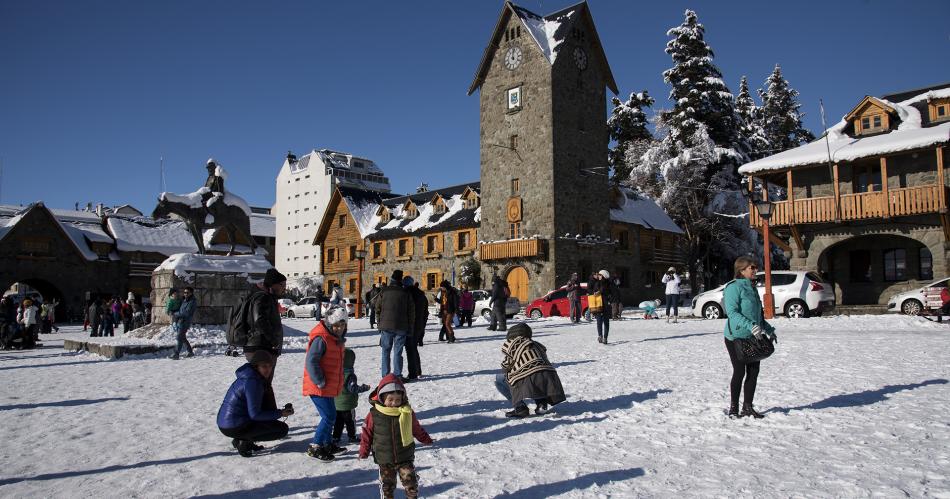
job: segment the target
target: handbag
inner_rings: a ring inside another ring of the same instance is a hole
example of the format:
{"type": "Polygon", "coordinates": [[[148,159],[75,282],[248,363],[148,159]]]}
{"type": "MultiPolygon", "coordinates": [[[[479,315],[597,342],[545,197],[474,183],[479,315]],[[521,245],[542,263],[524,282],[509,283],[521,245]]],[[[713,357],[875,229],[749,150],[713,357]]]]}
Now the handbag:
{"type": "Polygon", "coordinates": [[[749,338],[741,338],[733,340],[736,352],[736,356],[739,362],[746,364],[760,361],[770,356],[774,353],[775,349],[773,342],[767,338],[759,339],[753,337],[749,338]]]}
{"type": "Polygon", "coordinates": [[[588,301],[588,305],[590,313],[603,313],[603,300],[602,296],[600,292],[596,292],[589,296],[588,301]]]}

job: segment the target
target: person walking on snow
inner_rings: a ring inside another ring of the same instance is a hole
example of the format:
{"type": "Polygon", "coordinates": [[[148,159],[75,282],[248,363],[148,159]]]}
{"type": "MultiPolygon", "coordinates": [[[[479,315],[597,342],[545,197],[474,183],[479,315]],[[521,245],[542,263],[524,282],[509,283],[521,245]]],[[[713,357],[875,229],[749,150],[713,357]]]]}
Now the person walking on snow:
{"type": "Polygon", "coordinates": [[[428,302],[423,292],[414,286],[414,282],[411,277],[405,276],[402,282],[403,286],[410,298],[410,301],[414,309],[414,321],[410,326],[410,330],[407,336],[404,348],[405,348],[407,364],[407,380],[414,380],[421,376],[421,361],[418,348],[421,344],[421,336],[424,334],[426,321],[428,314],[428,302]]]}
{"type": "Polygon", "coordinates": [[[265,350],[272,355],[275,368],[277,360],[282,353],[283,339],[283,331],[278,304],[277,300],[285,294],[287,278],[273,267],[266,271],[264,279],[258,290],[249,299],[253,300],[251,310],[252,317],[245,318],[251,326],[247,342],[243,348],[245,358],[249,360],[254,353],[261,350],[265,350]]]}
{"type": "Polygon", "coordinates": [[[599,343],[607,344],[608,340],[611,311],[610,303],[613,298],[614,290],[610,280],[610,273],[606,270],[600,270],[594,277],[592,285],[588,285],[590,294],[599,294],[601,299],[602,305],[597,311],[591,306],[591,313],[595,316],[596,320],[599,343]]]}
{"type": "Polygon", "coordinates": [[[579,323],[581,319],[581,300],[580,295],[581,287],[578,275],[575,271],[572,275],[565,287],[570,307],[570,318],[572,323],[579,323]]]}
{"type": "Polygon", "coordinates": [[[197,308],[197,301],[194,296],[194,289],[191,287],[186,287],[183,291],[181,305],[177,312],[172,316],[177,328],[177,339],[176,348],[170,358],[174,360],[178,360],[183,345],[187,352],[187,357],[194,357],[193,349],[187,339],[187,333],[193,320],[194,314],[197,308]]]}
{"type": "Polygon", "coordinates": [[[336,418],[336,408],[334,398],[342,392],[344,384],[344,353],[345,335],[347,328],[347,311],[340,307],[332,307],[310,332],[305,359],[305,369],[303,375],[303,395],[310,397],[320,417],[320,421],[315,430],[314,437],[307,451],[307,455],[325,462],[334,460],[334,455],[347,450],[332,443],[332,432],[336,418]]]}
{"type": "Polygon", "coordinates": [[[391,373],[402,376],[402,351],[415,322],[415,306],[414,301],[408,291],[402,287],[403,271],[396,269],[392,274],[388,284],[381,289],[376,301],[376,311],[378,328],[380,332],[381,362],[381,378],[391,373]]]}
{"type": "Polygon", "coordinates": [[[662,278],[662,282],[666,285],[665,291],[666,305],[666,322],[669,323],[671,318],[670,311],[672,306],[673,314],[673,323],[677,323],[678,313],[678,307],[680,291],[680,277],[677,275],[675,267],[670,267],[662,278]]]}
{"type": "Polygon", "coordinates": [[[365,294],[365,306],[369,312],[369,321],[371,329],[375,328],[376,320],[375,309],[373,303],[379,292],[379,283],[374,283],[372,288],[365,294]]]}
{"type": "Polygon", "coordinates": [[[506,310],[507,300],[510,295],[510,291],[507,282],[496,275],[493,279],[489,305],[492,311],[492,320],[487,330],[507,331],[507,327],[506,323],[507,319],[506,310]]]}

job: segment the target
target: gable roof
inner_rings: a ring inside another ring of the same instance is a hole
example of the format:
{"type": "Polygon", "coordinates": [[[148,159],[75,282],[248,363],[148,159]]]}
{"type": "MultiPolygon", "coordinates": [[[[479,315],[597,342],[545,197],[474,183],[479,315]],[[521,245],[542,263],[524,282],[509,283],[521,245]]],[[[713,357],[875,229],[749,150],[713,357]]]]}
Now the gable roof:
{"type": "Polygon", "coordinates": [[[615,95],[619,92],[587,4],[586,0],[546,16],[541,16],[506,0],[487,45],[467,94],[470,95],[481,86],[489,69],[494,54],[497,50],[506,25],[512,15],[516,15],[553,67],[566,33],[582,18],[586,18],[591,29],[591,40],[594,51],[593,56],[599,59],[605,72],[606,85],[615,95]]]}
{"type": "Polygon", "coordinates": [[[619,187],[617,191],[616,203],[617,207],[611,206],[610,211],[610,217],[611,221],[635,224],[650,229],[664,231],[679,234],[685,233],[654,200],[627,187],[619,187]]]}
{"type": "MultiPolygon", "coordinates": [[[[30,216],[37,216],[45,217],[58,228],[60,234],[71,242],[73,248],[81,258],[90,261],[98,260],[98,254],[91,250],[87,241],[86,232],[80,226],[90,225],[78,222],[60,221],[54,213],[41,202],[36,202],[14,212],[10,206],[0,207],[0,243],[6,238],[20,222],[30,216]]],[[[95,223],[93,227],[88,227],[88,236],[90,241],[95,240],[99,243],[100,237],[96,231],[95,223]]]]}
{"type": "Polygon", "coordinates": [[[896,113],[895,108],[889,104],[878,99],[872,96],[865,96],[845,117],[844,119],[849,121],[854,119],[859,113],[869,106],[873,105],[882,109],[892,114],[896,113]]]}
{"type": "Polygon", "coordinates": [[[439,232],[462,228],[477,227],[480,221],[480,207],[466,208],[462,195],[470,190],[476,193],[480,193],[480,181],[462,184],[382,200],[383,203],[394,215],[387,223],[376,217],[377,222],[368,237],[375,240],[407,236],[423,233],[439,232]],[[418,216],[412,219],[402,217],[404,208],[410,201],[418,208],[418,216]],[[443,213],[436,213],[432,201],[440,198],[447,208],[443,213]]]}
{"type": "Polygon", "coordinates": [[[374,227],[381,219],[378,213],[380,206],[383,206],[383,200],[397,196],[390,193],[383,193],[377,191],[337,185],[332,194],[312,243],[314,245],[319,245],[325,239],[330,227],[336,210],[329,209],[340,203],[345,204],[359,231],[361,238],[367,238],[372,232],[374,227]]]}

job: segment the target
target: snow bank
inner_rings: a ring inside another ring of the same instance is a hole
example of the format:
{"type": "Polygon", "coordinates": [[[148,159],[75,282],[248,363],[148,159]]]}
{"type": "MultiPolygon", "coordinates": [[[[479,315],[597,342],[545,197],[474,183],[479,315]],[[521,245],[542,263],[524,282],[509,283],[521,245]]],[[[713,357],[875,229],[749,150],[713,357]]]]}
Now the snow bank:
{"type": "Polygon", "coordinates": [[[263,274],[273,266],[261,255],[237,255],[231,256],[209,255],[201,255],[190,253],[173,254],[159,265],[155,270],[174,270],[176,275],[186,278],[191,276],[195,272],[209,272],[232,273],[244,275],[253,274],[263,274]]]}

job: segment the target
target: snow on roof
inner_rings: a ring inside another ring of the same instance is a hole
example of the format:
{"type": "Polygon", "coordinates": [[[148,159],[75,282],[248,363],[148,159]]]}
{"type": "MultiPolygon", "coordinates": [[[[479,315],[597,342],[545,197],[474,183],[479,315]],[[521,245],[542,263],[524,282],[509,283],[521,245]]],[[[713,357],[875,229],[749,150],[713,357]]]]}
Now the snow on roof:
{"type": "Polygon", "coordinates": [[[810,143],[744,165],[739,168],[739,173],[748,174],[799,166],[822,164],[828,162],[847,161],[922,148],[950,141],[950,123],[943,123],[935,126],[923,127],[920,111],[914,104],[931,99],[950,97],[950,87],[925,92],[898,103],[880,100],[896,110],[900,121],[897,129],[887,133],[865,137],[851,137],[844,132],[849,122],[843,120],[826,130],[827,142],[824,136],[810,143]]]}
{"type": "Polygon", "coordinates": [[[658,204],[652,199],[627,188],[621,188],[621,195],[618,201],[620,208],[611,208],[610,213],[611,220],[639,225],[647,228],[680,234],[684,233],[658,204]]]}
{"type": "Polygon", "coordinates": [[[276,217],[272,215],[253,213],[250,217],[250,230],[252,236],[269,237],[276,237],[276,217]]]}
{"type": "Polygon", "coordinates": [[[86,259],[92,261],[98,260],[98,254],[90,249],[90,248],[84,237],[84,231],[80,230],[76,225],[68,223],[61,223],[60,224],[75,246],[86,259]]]}
{"type": "Polygon", "coordinates": [[[18,214],[11,217],[4,216],[0,217],[0,240],[22,219],[22,214],[18,214]]]}
{"type": "Polygon", "coordinates": [[[478,193],[480,189],[480,182],[474,182],[387,199],[382,202],[392,213],[392,218],[387,222],[383,223],[378,217],[373,218],[377,223],[369,234],[378,238],[384,238],[421,232],[439,231],[472,226],[478,223],[476,217],[480,217],[480,208],[465,208],[462,194],[469,188],[478,193]],[[416,205],[418,214],[414,219],[405,218],[405,206],[410,200],[416,205]],[[444,213],[437,213],[434,206],[431,202],[437,195],[443,199],[446,209],[444,213]]]}
{"type": "Polygon", "coordinates": [[[169,202],[173,202],[187,205],[191,208],[201,208],[202,204],[202,196],[211,190],[207,187],[202,187],[191,193],[181,195],[168,192],[162,192],[159,197],[160,200],[164,200],[169,202]]]}
{"type": "Polygon", "coordinates": [[[91,242],[106,243],[111,244],[113,241],[112,237],[106,233],[98,222],[94,224],[71,222],[73,223],[60,221],[61,225],[65,226],[69,226],[81,232],[84,237],[91,242]]]}
{"type": "Polygon", "coordinates": [[[363,158],[357,157],[351,154],[327,149],[315,150],[310,154],[317,154],[323,162],[325,166],[330,167],[347,170],[351,170],[358,167],[354,163],[359,162],[364,170],[369,173],[383,175],[383,171],[375,165],[373,161],[363,158]]]}
{"type": "Polygon", "coordinates": [[[169,255],[185,252],[194,252],[198,250],[194,240],[182,221],[158,221],[145,217],[127,217],[109,216],[107,220],[107,225],[116,242],[116,246],[119,251],[138,251],[159,253],[169,255]]]}
{"type": "Polygon", "coordinates": [[[210,255],[201,255],[189,253],[180,253],[171,255],[156,268],[156,270],[173,270],[176,275],[187,278],[195,272],[211,272],[264,275],[272,266],[262,255],[242,255],[232,256],[210,255]]]}
{"type": "Polygon", "coordinates": [[[545,17],[543,17],[518,6],[513,6],[515,11],[546,57],[552,65],[554,64],[558,53],[558,47],[564,40],[564,33],[558,33],[563,21],[569,19],[576,11],[572,9],[545,17]]]}

